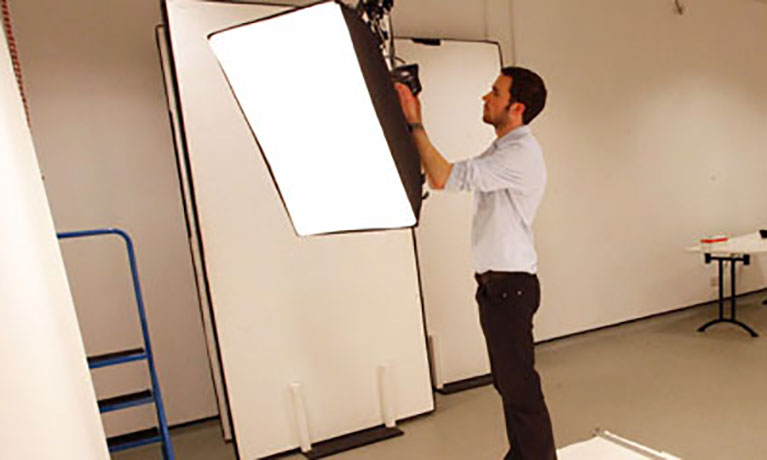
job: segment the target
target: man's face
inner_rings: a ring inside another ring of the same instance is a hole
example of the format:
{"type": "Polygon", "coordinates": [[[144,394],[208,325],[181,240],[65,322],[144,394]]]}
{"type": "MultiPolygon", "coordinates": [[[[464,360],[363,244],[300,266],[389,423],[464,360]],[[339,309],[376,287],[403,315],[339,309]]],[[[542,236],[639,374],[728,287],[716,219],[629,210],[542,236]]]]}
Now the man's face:
{"type": "Polygon", "coordinates": [[[509,111],[511,98],[510,91],[512,83],[512,78],[504,75],[502,75],[497,78],[489,92],[483,96],[484,105],[483,112],[483,121],[496,127],[507,124],[510,120],[510,116],[509,111]]]}

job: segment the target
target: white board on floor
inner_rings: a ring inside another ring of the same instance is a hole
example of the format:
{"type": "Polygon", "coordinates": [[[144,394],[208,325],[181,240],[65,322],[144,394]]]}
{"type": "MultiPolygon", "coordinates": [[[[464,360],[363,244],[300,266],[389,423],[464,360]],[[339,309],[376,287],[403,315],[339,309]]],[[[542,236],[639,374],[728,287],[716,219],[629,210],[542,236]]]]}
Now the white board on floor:
{"type": "MultiPolygon", "coordinates": [[[[439,389],[445,384],[484,375],[490,372],[488,359],[474,298],[475,288],[470,248],[472,208],[472,194],[432,191],[423,205],[421,218],[417,233],[418,247],[428,334],[432,338],[435,384],[439,389]]],[[[423,90],[419,97],[422,101],[424,122],[431,139],[438,149],[452,162],[479,155],[495,138],[492,127],[482,122],[482,96],[488,92],[501,68],[499,47],[496,43],[443,40],[430,44],[402,38],[395,41],[396,54],[407,61],[418,63],[423,90]]]]}
{"type": "Polygon", "coordinates": [[[591,439],[562,448],[557,451],[557,456],[559,460],[680,460],[679,458],[664,452],[660,452],[620,437],[608,432],[601,432],[591,439]]]}
{"type": "MultiPolygon", "coordinates": [[[[301,238],[296,237],[259,150],[206,40],[209,33],[286,10],[282,7],[246,4],[210,3],[178,0],[167,2],[172,49],[174,56],[189,160],[218,340],[239,457],[250,460],[299,447],[299,439],[289,385],[300,383],[312,443],[383,424],[378,385],[379,366],[389,365],[397,420],[433,410],[423,323],[412,239],[408,230],[301,238]]],[[[296,105],[296,134],[300,135],[301,118],[301,103],[285,95],[285,103],[296,105]]],[[[306,84],[311,84],[311,73],[324,69],[306,69],[306,84]]]]}

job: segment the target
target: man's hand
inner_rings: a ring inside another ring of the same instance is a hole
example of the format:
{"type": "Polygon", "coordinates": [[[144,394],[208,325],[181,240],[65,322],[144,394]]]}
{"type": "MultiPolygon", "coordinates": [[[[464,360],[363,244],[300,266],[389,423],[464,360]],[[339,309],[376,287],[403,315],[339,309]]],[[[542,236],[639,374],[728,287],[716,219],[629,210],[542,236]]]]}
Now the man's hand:
{"type": "Polygon", "coordinates": [[[407,86],[401,83],[395,83],[395,88],[398,94],[403,112],[408,123],[422,123],[421,110],[420,101],[415,97],[407,86]]]}

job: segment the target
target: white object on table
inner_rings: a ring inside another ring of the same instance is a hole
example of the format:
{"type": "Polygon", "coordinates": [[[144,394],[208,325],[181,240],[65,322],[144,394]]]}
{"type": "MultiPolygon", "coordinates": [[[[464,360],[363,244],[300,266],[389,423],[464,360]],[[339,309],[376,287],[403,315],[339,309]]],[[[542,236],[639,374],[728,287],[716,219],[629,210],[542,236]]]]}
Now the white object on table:
{"type": "Polygon", "coordinates": [[[750,254],[767,252],[767,239],[763,239],[758,232],[752,233],[732,238],[725,242],[714,243],[686,248],[687,252],[696,252],[707,253],[716,255],[727,254],[750,254]]]}

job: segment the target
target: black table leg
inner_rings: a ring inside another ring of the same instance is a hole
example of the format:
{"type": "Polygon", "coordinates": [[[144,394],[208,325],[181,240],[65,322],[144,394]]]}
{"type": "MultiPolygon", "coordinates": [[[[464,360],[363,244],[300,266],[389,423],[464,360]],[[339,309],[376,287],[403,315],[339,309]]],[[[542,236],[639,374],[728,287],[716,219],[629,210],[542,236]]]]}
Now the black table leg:
{"type": "Polygon", "coordinates": [[[745,265],[749,265],[751,256],[747,255],[740,257],[735,256],[729,257],[715,257],[709,254],[705,254],[705,260],[708,264],[712,260],[718,261],[718,278],[719,294],[718,299],[719,317],[706,323],[697,330],[702,333],[709,327],[718,323],[729,323],[737,325],[747,331],[754,338],[759,336],[754,330],[744,323],[736,319],[736,263],[742,261],[745,265]],[[723,280],[724,272],[724,262],[729,260],[731,271],[731,293],[730,298],[731,310],[729,319],[724,317],[724,284],[723,280]]]}
{"type": "MultiPolygon", "coordinates": [[[[718,265],[718,299],[719,317],[706,323],[697,330],[700,332],[704,332],[709,327],[720,322],[725,322],[724,313],[724,290],[723,279],[724,271],[723,269],[725,260],[721,258],[717,259],[718,265]]],[[[710,263],[711,258],[709,254],[706,254],[706,263],[710,263]]]]}
{"type": "MultiPolygon", "coordinates": [[[[739,326],[746,330],[754,338],[758,337],[758,335],[754,330],[744,323],[737,320],[736,317],[736,264],[734,259],[731,263],[731,315],[730,322],[739,326]]],[[[744,264],[748,265],[748,259],[744,259],[744,264]]]]}

